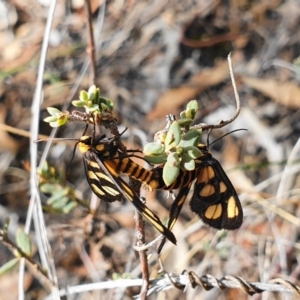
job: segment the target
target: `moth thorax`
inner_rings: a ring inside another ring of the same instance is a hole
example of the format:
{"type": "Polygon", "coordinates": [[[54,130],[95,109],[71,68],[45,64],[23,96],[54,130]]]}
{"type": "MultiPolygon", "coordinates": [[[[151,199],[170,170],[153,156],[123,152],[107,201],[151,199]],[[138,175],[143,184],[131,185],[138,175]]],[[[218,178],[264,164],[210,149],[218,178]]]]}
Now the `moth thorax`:
{"type": "Polygon", "coordinates": [[[207,146],[208,145],[202,144],[198,144],[197,148],[198,146],[198,148],[202,153],[202,155],[205,155],[209,153],[207,146]]]}
{"type": "Polygon", "coordinates": [[[78,146],[79,150],[81,153],[85,153],[90,150],[91,146],[92,145],[86,144],[83,142],[79,142],[78,146]]]}
{"type": "Polygon", "coordinates": [[[89,151],[90,147],[91,147],[91,143],[92,139],[90,136],[82,136],[80,139],[80,140],[78,144],[79,151],[82,153],[84,153],[88,151],[89,151]]]}
{"type": "Polygon", "coordinates": [[[87,145],[89,145],[90,146],[92,142],[92,137],[90,136],[82,136],[80,139],[80,145],[81,143],[87,145]]]}

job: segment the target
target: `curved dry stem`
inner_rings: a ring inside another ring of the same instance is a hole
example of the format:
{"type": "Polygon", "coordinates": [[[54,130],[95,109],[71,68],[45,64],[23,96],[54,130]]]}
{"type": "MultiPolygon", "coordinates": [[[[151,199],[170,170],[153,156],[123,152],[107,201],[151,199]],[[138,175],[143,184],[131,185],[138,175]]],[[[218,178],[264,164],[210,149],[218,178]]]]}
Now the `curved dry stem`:
{"type": "Polygon", "coordinates": [[[229,53],[228,58],[227,57],[228,61],[230,75],[234,92],[236,103],[236,111],[233,117],[228,120],[220,120],[218,124],[207,124],[203,123],[193,126],[193,130],[194,129],[211,130],[221,128],[233,122],[238,116],[240,112],[240,99],[237,91],[236,84],[234,76],[231,58],[231,53],[229,53]]]}

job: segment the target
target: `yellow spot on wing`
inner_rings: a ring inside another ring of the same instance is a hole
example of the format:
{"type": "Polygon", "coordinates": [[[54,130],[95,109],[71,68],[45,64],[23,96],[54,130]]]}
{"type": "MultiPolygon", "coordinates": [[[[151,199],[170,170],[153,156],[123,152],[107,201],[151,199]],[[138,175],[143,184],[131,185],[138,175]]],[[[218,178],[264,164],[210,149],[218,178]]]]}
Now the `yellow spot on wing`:
{"type": "Polygon", "coordinates": [[[198,176],[197,183],[208,183],[210,179],[211,179],[215,177],[215,173],[214,169],[210,166],[206,166],[208,167],[204,167],[200,172],[198,176]]]}
{"type": "Polygon", "coordinates": [[[183,196],[180,200],[177,205],[180,206],[185,202],[186,198],[187,195],[183,195],[183,196]]]}
{"type": "Polygon", "coordinates": [[[227,187],[224,182],[220,182],[220,193],[223,193],[227,191],[227,187]]]}
{"type": "Polygon", "coordinates": [[[210,166],[209,165],[206,169],[208,179],[211,179],[215,177],[215,173],[214,169],[210,166]]]}
{"type": "Polygon", "coordinates": [[[205,217],[208,219],[216,219],[220,218],[220,217],[222,214],[222,205],[220,204],[215,204],[217,205],[212,205],[208,207],[205,213],[205,217]]]}
{"type": "Polygon", "coordinates": [[[142,213],[149,221],[149,222],[161,232],[165,232],[164,231],[163,225],[162,227],[155,219],[155,216],[152,211],[151,211],[147,208],[146,207],[142,213]]]}
{"type": "Polygon", "coordinates": [[[124,184],[122,184],[122,186],[123,190],[130,199],[131,201],[132,199],[134,194],[133,193],[132,189],[126,185],[124,184]]]}
{"type": "Polygon", "coordinates": [[[114,183],[111,179],[110,177],[105,174],[101,172],[96,172],[96,174],[98,177],[110,182],[114,184],[114,183]]]}
{"type": "Polygon", "coordinates": [[[106,194],[94,184],[92,182],[91,186],[94,192],[99,196],[99,195],[102,196],[106,194]]]}
{"type": "Polygon", "coordinates": [[[173,220],[169,227],[169,229],[173,229],[174,226],[177,220],[177,218],[173,220]]]}
{"type": "Polygon", "coordinates": [[[98,180],[98,178],[94,172],[90,171],[88,171],[88,176],[91,180],[92,179],[98,180]]]}
{"type": "Polygon", "coordinates": [[[103,185],[102,188],[104,190],[110,195],[113,196],[119,195],[120,194],[119,191],[118,191],[114,188],[107,186],[103,185]]]}
{"type": "Polygon", "coordinates": [[[238,207],[237,207],[235,198],[232,196],[231,196],[228,201],[227,210],[227,214],[228,218],[234,218],[239,215],[238,207]]]}
{"type": "Polygon", "coordinates": [[[92,168],[99,169],[99,166],[97,162],[93,161],[89,161],[89,164],[92,168]]]}
{"type": "Polygon", "coordinates": [[[203,197],[208,197],[214,194],[215,193],[215,189],[213,185],[207,184],[202,188],[202,190],[200,192],[200,196],[203,197]]]}
{"type": "Polygon", "coordinates": [[[197,184],[206,183],[208,182],[209,178],[207,176],[206,168],[203,168],[199,173],[197,180],[197,184]]]}

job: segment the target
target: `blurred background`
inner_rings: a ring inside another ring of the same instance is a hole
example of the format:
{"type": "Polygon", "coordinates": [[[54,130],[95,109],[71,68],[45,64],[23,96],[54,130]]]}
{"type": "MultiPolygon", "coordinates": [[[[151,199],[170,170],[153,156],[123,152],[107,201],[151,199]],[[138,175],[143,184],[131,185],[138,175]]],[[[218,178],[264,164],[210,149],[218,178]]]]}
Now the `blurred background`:
{"type": "MultiPolygon", "coordinates": [[[[174,230],[178,246],[167,243],[161,257],[166,271],[179,274],[185,269],[195,271],[198,275],[211,274],[219,278],[227,274],[240,276],[246,280],[265,282],[274,278],[282,278],[299,285],[299,204],[300,192],[299,188],[300,76],[300,4],[298,0],[164,1],[98,1],[90,0],[96,47],[96,85],[100,87],[102,95],[113,100],[121,131],[127,127],[124,139],[128,149],[142,148],[146,142],[151,142],[155,133],[165,127],[167,114],[179,115],[189,100],[196,99],[200,107],[194,124],[205,123],[214,124],[232,117],[236,108],[235,100],[226,56],[231,52],[235,79],[242,106],[240,115],[233,123],[219,130],[214,130],[209,139],[210,143],[230,131],[243,128],[248,130],[232,133],[213,144],[209,149],[227,173],[240,197],[244,212],[243,226],[237,231],[217,231],[204,225],[190,210],[187,202],[183,208],[174,230]]],[[[0,222],[3,227],[5,218],[10,217],[12,234],[25,223],[29,198],[29,139],[21,132],[10,133],[11,127],[30,132],[31,107],[36,85],[37,72],[49,7],[47,1],[2,1],[0,6],[0,222]]],[[[49,195],[41,194],[49,238],[55,259],[60,287],[93,282],[93,271],[97,272],[97,280],[102,281],[116,275],[140,279],[139,258],[131,246],[135,244],[134,209],[130,203],[99,204],[97,220],[88,221],[88,210],[78,205],[67,212],[54,209],[47,201],[49,195]],[[86,254],[94,266],[91,271],[83,261],[86,254]],[[92,228],[87,235],[87,226],[92,228]]],[[[91,85],[87,49],[87,17],[83,0],[61,1],[57,3],[50,39],[44,76],[44,93],[40,111],[40,134],[49,136],[51,127],[41,120],[48,116],[47,106],[72,110],[69,101],[79,99],[79,91],[91,85]]],[[[87,182],[79,153],[70,161],[75,142],[60,142],[51,147],[47,162],[53,167],[51,174],[74,189],[78,198],[88,201],[93,196],[87,182]]],[[[205,291],[201,288],[193,289],[189,287],[186,292],[174,289],[153,295],[153,299],[249,299],[244,292],[234,289],[205,291]]],[[[147,193],[147,205],[163,219],[167,220],[172,198],[165,192],[147,193]]],[[[29,271],[25,283],[27,299],[43,299],[46,293],[29,271]]],[[[82,124],[69,123],[58,131],[58,137],[80,138],[84,129],[82,124]]],[[[112,291],[98,292],[98,299],[131,299],[140,289],[129,288],[120,295],[112,291]]],[[[19,276],[17,270],[2,277],[0,292],[17,293],[12,278],[19,276]]],[[[281,295],[266,292],[261,295],[257,294],[250,299],[282,299],[281,295]]],[[[13,256],[1,243],[0,262],[5,263],[13,256]]],[[[149,242],[159,234],[146,222],[146,238],[149,242]]],[[[150,263],[150,276],[156,278],[159,267],[155,256],[150,263]]],[[[76,299],[94,299],[94,294],[79,295],[76,299]]],[[[45,145],[41,142],[38,146],[41,157],[45,145]]],[[[155,255],[155,247],[148,250],[155,255]]]]}

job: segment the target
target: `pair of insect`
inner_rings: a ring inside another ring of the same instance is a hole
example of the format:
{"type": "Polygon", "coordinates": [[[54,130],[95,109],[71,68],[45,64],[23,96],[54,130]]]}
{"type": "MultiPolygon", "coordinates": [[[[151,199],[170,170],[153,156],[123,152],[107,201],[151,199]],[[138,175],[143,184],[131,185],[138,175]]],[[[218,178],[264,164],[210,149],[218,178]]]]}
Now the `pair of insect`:
{"type": "MultiPolygon", "coordinates": [[[[119,150],[118,137],[107,139],[105,135],[92,136],[83,135],[78,142],[79,149],[83,155],[83,159],[87,180],[93,192],[101,199],[106,202],[120,201],[125,198],[130,201],[147,220],[167,239],[176,245],[176,239],[171,230],[176,222],[178,216],[191,188],[193,182],[195,181],[194,191],[190,203],[191,210],[196,213],[205,224],[217,229],[227,229],[232,230],[240,227],[243,220],[243,211],[237,194],[232,184],[220,164],[209,152],[206,145],[201,144],[197,145],[202,155],[195,160],[196,166],[193,171],[187,171],[181,170],[177,179],[171,186],[166,186],[162,178],[163,167],[159,166],[150,170],[145,169],[130,159],[130,155],[125,154],[119,150]],[[128,184],[118,175],[126,174],[147,185],[152,189],[174,190],[178,188],[178,193],[171,207],[169,219],[167,226],[164,226],[157,215],[152,212],[141,200],[128,184]]],[[[162,243],[159,249],[159,253],[162,248],[162,243]]]]}

